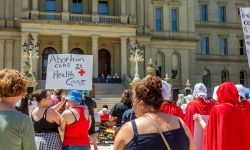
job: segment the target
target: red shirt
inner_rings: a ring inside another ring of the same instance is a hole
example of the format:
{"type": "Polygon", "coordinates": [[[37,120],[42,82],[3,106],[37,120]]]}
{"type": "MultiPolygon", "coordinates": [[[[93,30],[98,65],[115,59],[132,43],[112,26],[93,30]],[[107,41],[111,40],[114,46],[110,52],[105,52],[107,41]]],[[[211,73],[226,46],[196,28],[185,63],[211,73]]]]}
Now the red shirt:
{"type": "Polygon", "coordinates": [[[160,111],[168,114],[173,114],[171,115],[177,116],[184,120],[184,115],[181,108],[173,103],[171,102],[163,102],[161,106],[160,111]]]}
{"type": "Polygon", "coordinates": [[[101,120],[101,121],[105,121],[109,120],[109,116],[111,115],[107,114],[102,113],[102,114],[99,115],[101,120]]]}
{"type": "Polygon", "coordinates": [[[77,145],[80,146],[89,146],[90,144],[90,142],[88,134],[89,123],[87,119],[85,117],[84,112],[84,108],[82,107],[75,107],[71,109],[73,109],[77,111],[80,115],[80,117],[78,121],[68,125],[66,125],[64,136],[63,146],[77,145]]]}
{"type": "Polygon", "coordinates": [[[195,113],[203,115],[209,115],[213,106],[216,104],[215,102],[210,100],[206,101],[202,98],[199,97],[197,98],[192,101],[188,103],[186,110],[185,122],[186,124],[189,128],[192,134],[193,136],[194,134],[194,123],[193,116],[195,113]]]}

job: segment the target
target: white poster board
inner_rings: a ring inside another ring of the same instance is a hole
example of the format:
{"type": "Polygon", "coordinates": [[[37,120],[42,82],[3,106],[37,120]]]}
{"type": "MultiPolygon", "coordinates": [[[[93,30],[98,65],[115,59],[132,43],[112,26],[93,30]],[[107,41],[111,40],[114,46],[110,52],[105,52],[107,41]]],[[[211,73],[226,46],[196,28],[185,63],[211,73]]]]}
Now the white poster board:
{"type": "Polygon", "coordinates": [[[244,36],[245,44],[247,55],[249,67],[250,69],[250,8],[240,8],[240,13],[242,25],[244,36]]]}
{"type": "Polygon", "coordinates": [[[52,54],[48,56],[47,68],[46,85],[46,89],[67,89],[86,90],[92,90],[92,81],[93,59],[93,55],[88,55],[68,54],[52,54]]]}
{"type": "MultiPolygon", "coordinates": [[[[197,150],[202,150],[203,148],[204,131],[204,130],[201,125],[197,122],[195,120],[194,129],[194,142],[197,150]]],[[[202,118],[206,124],[207,124],[209,116],[207,115],[202,115],[202,118]]]]}

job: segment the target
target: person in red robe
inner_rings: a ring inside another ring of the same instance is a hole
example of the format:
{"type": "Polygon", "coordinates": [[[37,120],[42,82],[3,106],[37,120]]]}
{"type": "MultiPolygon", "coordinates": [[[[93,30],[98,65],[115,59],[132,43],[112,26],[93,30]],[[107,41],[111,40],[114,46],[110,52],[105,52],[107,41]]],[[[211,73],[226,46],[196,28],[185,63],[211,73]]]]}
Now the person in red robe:
{"type": "MultiPolygon", "coordinates": [[[[239,103],[240,103],[239,105],[243,113],[245,122],[245,126],[247,127],[245,133],[246,131],[246,136],[248,136],[247,139],[250,139],[250,127],[249,129],[250,123],[250,101],[246,99],[245,92],[245,87],[243,85],[239,84],[238,84],[236,85],[235,85],[238,91],[239,97],[240,95],[239,103]]],[[[250,142],[247,142],[249,149],[250,147],[250,142]]]]}
{"type": "Polygon", "coordinates": [[[186,124],[189,128],[193,136],[194,136],[194,124],[193,115],[197,113],[198,114],[205,115],[209,115],[212,108],[216,103],[215,102],[211,100],[207,100],[207,89],[205,85],[201,83],[197,83],[194,88],[193,95],[195,98],[195,99],[188,103],[186,110],[185,122],[186,124]]]}
{"type": "Polygon", "coordinates": [[[179,106],[175,105],[171,99],[171,85],[166,82],[167,81],[162,81],[162,93],[164,101],[161,106],[160,111],[165,113],[180,117],[183,121],[184,119],[184,115],[181,108],[179,106]]]}
{"type": "Polygon", "coordinates": [[[236,88],[232,82],[225,82],[220,85],[217,92],[218,100],[219,104],[214,106],[211,111],[207,126],[204,122],[199,114],[196,114],[193,119],[197,120],[204,128],[204,141],[203,150],[245,150],[249,149],[246,144],[246,130],[244,118],[242,111],[239,107],[239,96],[238,92],[236,88]]]}

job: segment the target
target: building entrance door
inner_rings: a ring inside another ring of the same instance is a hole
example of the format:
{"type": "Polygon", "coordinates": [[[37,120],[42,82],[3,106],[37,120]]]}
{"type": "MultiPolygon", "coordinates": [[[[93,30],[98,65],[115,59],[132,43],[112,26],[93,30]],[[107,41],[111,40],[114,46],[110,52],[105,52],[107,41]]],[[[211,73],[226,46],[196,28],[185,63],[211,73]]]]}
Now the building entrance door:
{"type": "Polygon", "coordinates": [[[111,57],[109,52],[105,49],[102,49],[98,51],[98,76],[101,76],[102,74],[106,77],[108,74],[111,75],[111,57]]]}

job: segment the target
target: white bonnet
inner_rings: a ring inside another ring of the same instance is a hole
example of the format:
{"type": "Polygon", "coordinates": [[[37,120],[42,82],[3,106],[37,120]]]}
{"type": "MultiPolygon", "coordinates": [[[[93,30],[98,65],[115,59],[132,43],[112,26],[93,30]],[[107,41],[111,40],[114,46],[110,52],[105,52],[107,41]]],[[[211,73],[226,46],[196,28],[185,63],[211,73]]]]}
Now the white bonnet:
{"type": "Polygon", "coordinates": [[[219,85],[215,87],[214,86],[213,97],[212,95],[213,100],[216,100],[217,102],[218,98],[217,95],[217,91],[219,87],[219,85]]]}
{"type": "Polygon", "coordinates": [[[239,84],[235,85],[238,91],[239,95],[245,99],[246,99],[245,94],[245,87],[243,85],[239,84]]]}
{"type": "Polygon", "coordinates": [[[170,100],[172,96],[171,93],[171,85],[165,81],[162,80],[162,92],[163,100],[170,100]]]}
{"type": "Polygon", "coordinates": [[[194,88],[193,95],[195,97],[207,97],[207,90],[206,86],[202,83],[197,83],[194,88]]]}

